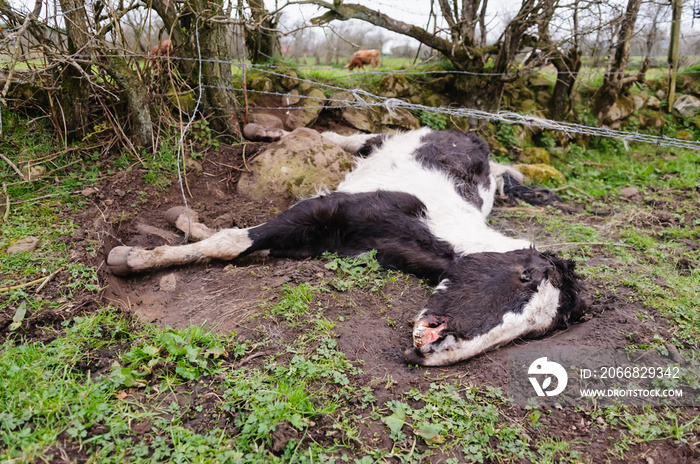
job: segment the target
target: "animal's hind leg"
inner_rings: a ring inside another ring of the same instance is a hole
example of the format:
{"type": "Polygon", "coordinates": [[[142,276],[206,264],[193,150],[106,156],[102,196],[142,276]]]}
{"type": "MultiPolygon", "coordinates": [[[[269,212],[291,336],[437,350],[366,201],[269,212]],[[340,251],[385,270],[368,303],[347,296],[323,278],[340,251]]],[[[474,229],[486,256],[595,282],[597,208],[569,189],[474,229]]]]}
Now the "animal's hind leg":
{"type": "Polygon", "coordinates": [[[223,229],[203,240],[195,243],[178,246],[161,246],[151,250],[147,250],[133,247],[121,246],[113,248],[108,255],[107,264],[111,271],[117,275],[128,275],[133,273],[172,266],[198,262],[207,262],[213,259],[224,260],[232,260],[250,248],[253,242],[249,235],[249,229],[223,229]]]}

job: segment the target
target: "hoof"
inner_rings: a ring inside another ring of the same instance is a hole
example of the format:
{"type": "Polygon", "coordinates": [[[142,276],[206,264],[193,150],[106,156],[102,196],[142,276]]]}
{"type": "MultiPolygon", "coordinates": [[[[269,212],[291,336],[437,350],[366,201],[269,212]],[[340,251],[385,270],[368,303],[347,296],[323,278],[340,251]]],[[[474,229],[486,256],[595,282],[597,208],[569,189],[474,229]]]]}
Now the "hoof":
{"type": "MultiPolygon", "coordinates": [[[[169,225],[176,228],[177,219],[184,214],[187,218],[187,208],[183,206],[177,206],[171,208],[165,212],[165,218],[169,225]]],[[[198,214],[194,210],[190,209],[189,212],[189,217],[190,221],[194,223],[199,222],[198,214]]]]}
{"type": "Polygon", "coordinates": [[[254,141],[262,140],[264,131],[262,127],[257,124],[251,123],[245,125],[243,129],[243,135],[247,140],[254,141]]]}
{"type": "Polygon", "coordinates": [[[243,132],[243,137],[250,141],[259,141],[272,142],[280,140],[287,132],[281,129],[266,129],[261,125],[253,123],[244,125],[243,132]]]}
{"type": "Polygon", "coordinates": [[[133,272],[127,263],[129,254],[132,248],[124,246],[118,246],[111,250],[107,258],[107,264],[110,270],[114,275],[121,276],[125,276],[133,273],[133,272]]]}

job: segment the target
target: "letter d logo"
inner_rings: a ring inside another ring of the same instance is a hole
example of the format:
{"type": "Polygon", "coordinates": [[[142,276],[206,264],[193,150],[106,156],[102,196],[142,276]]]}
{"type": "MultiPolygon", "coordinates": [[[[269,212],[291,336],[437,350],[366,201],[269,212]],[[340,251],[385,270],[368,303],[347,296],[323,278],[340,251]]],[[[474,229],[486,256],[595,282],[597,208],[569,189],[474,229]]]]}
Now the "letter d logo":
{"type": "Polygon", "coordinates": [[[542,357],[534,361],[529,367],[528,374],[533,375],[539,374],[548,376],[543,381],[541,385],[538,381],[537,377],[528,377],[538,396],[554,396],[560,394],[566,387],[568,380],[568,376],[565,369],[559,364],[555,362],[547,360],[547,357],[542,357]],[[551,386],[553,375],[557,380],[557,385],[555,389],[551,390],[546,390],[551,386]]]}

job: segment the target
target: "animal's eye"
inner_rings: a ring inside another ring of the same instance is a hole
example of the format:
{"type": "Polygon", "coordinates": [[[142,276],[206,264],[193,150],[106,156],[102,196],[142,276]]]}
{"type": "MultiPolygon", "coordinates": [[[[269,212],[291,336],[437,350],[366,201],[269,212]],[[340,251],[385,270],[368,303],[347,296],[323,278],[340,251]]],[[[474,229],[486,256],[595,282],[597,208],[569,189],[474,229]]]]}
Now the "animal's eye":
{"type": "Polygon", "coordinates": [[[526,283],[533,281],[532,280],[532,270],[528,269],[526,269],[522,271],[520,278],[521,282],[526,283]]]}

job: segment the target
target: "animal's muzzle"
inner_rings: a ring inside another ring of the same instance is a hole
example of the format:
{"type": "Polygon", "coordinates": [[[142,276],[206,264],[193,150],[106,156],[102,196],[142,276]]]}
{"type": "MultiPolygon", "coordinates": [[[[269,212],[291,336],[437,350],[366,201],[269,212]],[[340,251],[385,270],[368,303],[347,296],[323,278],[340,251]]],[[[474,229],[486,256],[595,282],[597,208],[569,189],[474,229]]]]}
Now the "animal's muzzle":
{"type": "Polygon", "coordinates": [[[446,324],[449,318],[443,316],[427,315],[415,322],[413,330],[413,343],[415,348],[419,348],[423,346],[434,342],[438,340],[442,337],[441,332],[448,327],[446,324]]]}

